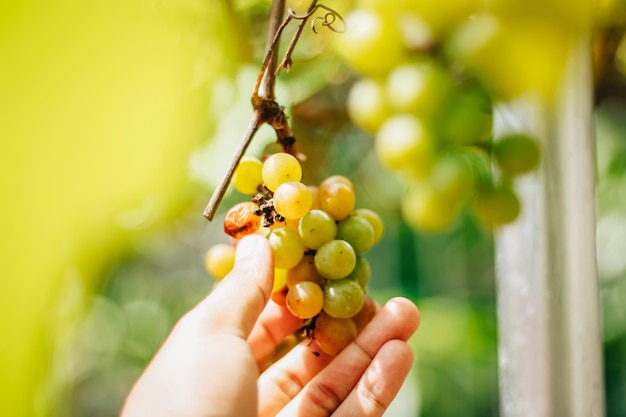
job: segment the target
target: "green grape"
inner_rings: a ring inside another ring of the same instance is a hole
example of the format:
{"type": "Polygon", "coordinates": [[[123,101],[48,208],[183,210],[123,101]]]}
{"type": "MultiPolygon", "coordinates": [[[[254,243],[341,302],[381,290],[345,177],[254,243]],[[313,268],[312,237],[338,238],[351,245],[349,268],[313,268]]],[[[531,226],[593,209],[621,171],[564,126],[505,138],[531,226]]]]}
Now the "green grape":
{"type": "Polygon", "coordinates": [[[369,133],[375,133],[387,118],[391,116],[391,111],[387,105],[384,88],[381,82],[367,78],[362,78],[355,82],[351,88],[347,98],[347,111],[352,121],[356,126],[369,133]]]}
{"type": "Polygon", "coordinates": [[[538,166],[540,158],[540,149],[538,143],[532,138],[524,134],[511,134],[501,138],[494,143],[492,150],[492,154],[496,162],[502,173],[508,176],[515,176],[530,172],[538,166]]]}
{"type": "Polygon", "coordinates": [[[351,279],[357,282],[365,292],[369,283],[371,276],[371,269],[370,265],[368,261],[365,257],[361,256],[357,256],[356,264],[354,270],[345,279],[351,279]]]}
{"type": "Polygon", "coordinates": [[[287,307],[292,314],[297,317],[303,319],[311,318],[317,315],[321,311],[324,304],[324,293],[318,284],[310,281],[301,281],[290,287],[287,294],[286,303],[287,307]]]}
{"type": "Polygon", "coordinates": [[[345,62],[361,74],[374,76],[383,74],[406,59],[407,52],[402,43],[402,35],[395,21],[388,16],[364,9],[357,9],[348,14],[345,19],[346,30],[342,35],[334,37],[335,49],[345,62]]]}
{"type": "Polygon", "coordinates": [[[428,120],[434,117],[439,111],[449,93],[451,81],[443,69],[431,60],[396,67],[387,77],[386,86],[387,102],[396,112],[411,113],[423,120],[428,120]]]}
{"type": "Polygon", "coordinates": [[[309,281],[314,282],[321,287],[324,285],[325,280],[317,270],[315,267],[314,258],[312,255],[304,255],[298,264],[286,271],[286,284],[289,288],[293,287],[297,283],[303,281],[309,281]]]}
{"type": "Polygon", "coordinates": [[[280,184],[291,181],[300,181],[302,178],[302,168],[298,160],[293,155],[286,153],[276,153],[268,157],[263,164],[262,173],[263,182],[268,189],[272,191],[276,190],[280,184]]]}
{"type": "Polygon", "coordinates": [[[348,242],[358,254],[363,253],[370,249],[374,244],[375,239],[374,230],[370,223],[365,218],[350,215],[337,223],[337,231],[336,238],[348,242]]]}
{"type": "Polygon", "coordinates": [[[383,234],[384,230],[384,225],[381,217],[374,211],[370,209],[366,208],[360,208],[355,210],[351,214],[350,216],[361,217],[368,221],[372,227],[374,232],[374,243],[377,243],[381,238],[383,234]]]}
{"type": "Polygon", "coordinates": [[[382,163],[392,170],[410,169],[412,173],[418,177],[424,177],[429,174],[435,158],[435,146],[434,141],[430,133],[423,123],[413,116],[408,114],[400,114],[387,120],[377,133],[375,148],[378,156],[382,163]]]}
{"type": "Polygon", "coordinates": [[[340,240],[332,240],[323,244],[317,251],[314,258],[315,266],[319,273],[326,278],[331,279],[339,279],[348,276],[352,271],[356,264],[356,254],[353,248],[347,242],[340,240]]]}
{"type": "Polygon", "coordinates": [[[436,192],[440,194],[442,198],[446,200],[451,204],[463,204],[473,195],[475,188],[475,175],[468,163],[465,159],[458,155],[452,153],[448,153],[440,157],[434,167],[428,180],[436,192]]]}
{"type": "Polygon", "coordinates": [[[352,341],[356,339],[357,333],[357,329],[355,323],[350,319],[338,319],[321,312],[317,317],[315,321],[315,326],[313,334],[313,338],[321,351],[329,355],[336,355],[349,345],[352,341]]]}
{"type": "Polygon", "coordinates": [[[482,101],[482,99],[475,94],[467,93],[457,93],[447,102],[438,120],[438,133],[441,139],[452,144],[469,145],[477,144],[486,142],[490,137],[492,121],[491,116],[482,101]]]}
{"type": "Polygon", "coordinates": [[[320,208],[336,220],[340,220],[348,216],[354,208],[356,200],[354,189],[344,183],[339,182],[335,182],[323,188],[320,186],[319,194],[320,208]]]}
{"type": "Polygon", "coordinates": [[[273,199],[274,207],[277,213],[287,219],[298,219],[308,213],[312,205],[312,196],[311,192],[307,186],[299,182],[291,181],[280,184],[274,192],[273,199]]]}
{"type": "Polygon", "coordinates": [[[479,190],[474,206],[474,216],[481,222],[487,226],[498,226],[512,222],[518,217],[521,208],[519,199],[513,190],[507,184],[500,184],[493,187],[484,187],[479,190]]]}
{"type": "Polygon", "coordinates": [[[410,226],[416,230],[432,233],[441,231],[449,227],[461,212],[463,205],[458,203],[453,204],[439,192],[433,188],[431,184],[427,183],[413,184],[405,193],[401,202],[401,207],[404,218],[410,226]]]}
{"type": "Polygon", "coordinates": [[[226,244],[217,244],[213,246],[206,252],[204,261],[206,270],[217,279],[220,280],[224,278],[233,268],[235,260],[235,249],[232,245],[226,244]]]}
{"type": "Polygon", "coordinates": [[[322,210],[314,209],[301,218],[298,225],[298,231],[306,248],[317,250],[322,244],[334,239],[337,232],[337,226],[334,219],[329,214],[322,210]]]}
{"type": "Polygon", "coordinates": [[[274,264],[276,268],[285,269],[291,268],[298,264],[304,255],[305,248],[299,235],[291,229],[285,228],[279,228],[271,232],[268,237],[268,240],[273,250],[274,258],[274,264]]]}
{"type": "Polygon", "coordinates": [[[258,187],[263,184],[262,172],[263,164],[258,158],[248,156],[244,156],[238,164],[233,176],[232,183],[236,190],[244,194],[256,194],[258,191],[258,187]]]}
{"type": "Polygon", "coordinates": [[[362,288],[357,281],[347,278],[343,279],[327,281],[324,287],[323,308],[326,313],[331,316],[337,318],[349,318],[357,314],[361,309],[364,303],[365,298],[365,294],[362,288]]]}

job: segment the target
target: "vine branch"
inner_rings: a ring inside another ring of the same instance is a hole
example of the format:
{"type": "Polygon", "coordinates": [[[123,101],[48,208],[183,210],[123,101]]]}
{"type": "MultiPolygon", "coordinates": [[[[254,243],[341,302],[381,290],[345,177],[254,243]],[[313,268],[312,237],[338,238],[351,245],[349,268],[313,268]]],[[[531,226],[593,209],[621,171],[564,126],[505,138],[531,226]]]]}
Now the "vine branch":
{"type": "MultiPolygon", "coordinates": [[[[285,152],[295,154],[295,140],[283,108],[275,100],[275,85],[276,77],[282,69],[288,69],[291,65],[291,55],[307,21],[319,8],[326,10],[326,16],[314,19],[313,25],[322,18],[322,25],[337,31],[332,25],[337,18],[342,19],[335,11],[319,4],[317,0],[312,0],[306,12],[302,15],[298,15],[291,9],[287,11],[287,16],[283,19],[285,12],[285,0],[273,0],[270,15],[266,51],[252,95],[251,100],[253,112],[248,128],[245,132],[225,174],[214,191],[209,202],[204,211],[203,215],[211,222],[223,197],[232,179],[234,172],[255,134],[263,123],[271,125],[277,134],[277,142],[281,144],[285,152]],[[300,24],[293,36],[282,61],[277,67],[278,50],[281,36],[288,24],[294,19],[300,20],[300,24]]],[[[313,30],[317,33],[314,26],[313,30]]]]}

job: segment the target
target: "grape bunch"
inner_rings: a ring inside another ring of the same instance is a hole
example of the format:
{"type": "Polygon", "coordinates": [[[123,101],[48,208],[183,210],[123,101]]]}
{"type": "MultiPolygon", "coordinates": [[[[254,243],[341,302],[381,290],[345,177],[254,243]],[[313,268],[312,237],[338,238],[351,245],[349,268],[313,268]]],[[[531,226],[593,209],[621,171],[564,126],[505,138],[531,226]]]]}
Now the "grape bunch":
{"type": "MultiPolygon", "coordinates": [[[[450,227],[465,208],[481,223],[490,228],[514,221],[520,212],[520,202],[513,188],[514,179],[535,169],[539,162],[540,150],[535,139],[519,131],[494,139],[492,132],[492,102],[523,92],[512,87],[508,90],[500,85],[531,87],[539,84],[538,80],[496,80],[494,74],[480,72],[482,61],[498,62],[498,50],[493,44],[509,33],[504,18],[499,20],[494,11],[483,10],[480,1],[456,0],[452,2],[357,0],[355,8],[345,17],[346,32],[333,38],[336,52],[358,76],[351,86],[346,103],[348,113],[354,124],[374,137],[376,154],[384,166],[398,175],[407,186],[401,204],[404,219],[415,229],[427,232],[438,232],[450,227]]],[[[501,78],[512,75],[508,72],[496,75],[501,78]]],[[[519,78],[521,70],[512,72],[519,78]]]]}
{"type": "MultiPolygon", "coordinates": [[[[294,316],[304,320],[303,329],[316,343],[320,350],[328,354],[336,354],[351,342],[375,313],[375,303],[366,295],[371,273],[370,265],[364,254],[381,239],[383,232],[383,221],[377,213],[367,208],[355,208],[355,187],[347,177],[339,175],[329,176],[317,186],[308,186],[302,183],[302,168],[297,158],[288,153],[274,153],[263,162],[255,157],[243,157],[235,171],[232,184],[241,193],[253,195],[252,200],[235,204],[225,215],[224,230],[235,242],[247,234],[258,233],[266,236],[273,251],[275,275],[272,299],[279,304],[285,305],[294,316]]],[[[218,244],[208,250],[205,259],[206,269],[219,280],[234,267],[234,245],[218,244]]]]}

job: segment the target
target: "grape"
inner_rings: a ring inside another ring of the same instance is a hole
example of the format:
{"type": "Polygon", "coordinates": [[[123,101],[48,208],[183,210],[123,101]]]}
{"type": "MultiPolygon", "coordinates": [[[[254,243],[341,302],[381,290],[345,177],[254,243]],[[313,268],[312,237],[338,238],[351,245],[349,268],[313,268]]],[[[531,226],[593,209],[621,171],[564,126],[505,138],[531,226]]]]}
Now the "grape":
{"type": "Polygon", "coordinates": [[[365,299],[365,294],[362,288],[357,281],[347,278],[343,279],[328,281],[324,287],[324,299],[323,308],[326,313],[335,318],[349,318],[357,314],[362,307],[365,299]]]}
{"type": "Polygon", "coordinates": [[[234,238],[239,239],[249,234],[254,233],[260,228],[261,222],[261,216],[257,215],[256,213],[259,208],[254,202],[243,202],[235,205],[227,212],[224,222],[224,229],[225,233],[234,238]]]}
{"type": "Polygon", "coordinates": [[[371,297],[366,297],[362,308],[356,315],[351,318],[355,325],[357,329],[358,334],[373,318],[376,315],[378,308],[375,301],[371,297]]]}
{"type": "Polygon", "coordinates": [[[310,192],[311,192],[312,197],[312,201],[311,210],[320,208],[319,201],[319,187],[317,186],[309,185],[308,187],[310,192]]]}
{"type": "Polygon", "coordinates": [[[462,210],[462,204],[452,204],[440,193],[427,183],[412,185],[406,192],[401,202],[403,216],[409,225],[416,229],[432,233],[441,231],[449,227],[462,210]]]}
{"type": "Polygon", "coordinates": [[[287,292],[286,304],[291,313],[295,316],[302,319],[306,319],[314,317],[321,311],[324,304],[324,293],[318,284],[310,281],[301,281],[290,287],[288,293],[287,292]]]}
{"type": "Polygon", "coordinates": [[[274,258],[274,264],[276,268],[287,269],[291,268],[298,264],[304,255],[305,248],[299,235],[291,229],[285,228],[279,228],[271,232],[268,237],[269,242],[273,250],[274,258]]]}
{"type": "Polygon", "coordinates": [[[382,83],[371,79],[360,79],[354,83],[349,92],[346,107],[349,115],[354,124],[369,133],[375,133],[389,116],[391,116],[391,111],[386,103],[385,92],[382,83]]]}
{"type": "Polygon", "coordinates": [[[401,114],[388,119],[379,130],[376,136],[376,151],[379,158],[387,167],[393,170],[408,168],[419,177],[425,177],[429,173],[435,158],[435,146],[430,133],[422,122],[410,114],[401,114]]]}
{"type": "Polygon", "coordinates": [[[355,206],[356,198],[354,190],[346,184],[339,182],[335,182],[323,188],[320,187],[320,192],[319,197],[321,209],[329,214],[336,220],[340,220],[348,216],[355,206]]]}
{"type": "Polygon", "coordinates": [[[314,259],[312,255],[304,255],[303,257],[297,265],[287,271],[286,276],[286,283],[289,288],[293,287],[297,283],[303,281],[309,281],[317,283],[320,287],[324,285],[325,280],[315,268],[314,259]]]}
{"type": "Polygon", "coordinates": [[[372,227],[374,232],[374,243],[377,243],[381,238],[383,234],[384,230],[384,225],[381,217],[377,213],[370,209],[364,208],[355,209],[350,216],[361,217],[368,221],[372,227]]]}
{"type": "Polygon", "coordinates": [[[313,336],[316,343],[322,352],[331,355],[336,355],[353,341],[357,335],[357,329],[355,323],[350,319],[340,319],[332,317],[322,312],[317,317],[315,321],[315,326],[313,336]]]}
{"type": "Polygon", "coordinates": [[[287,219],[281,220],[275,219],[273,224],[269,226],[269,230],[271,231],[280,228],[284,227],[292,230],[296,232],[298,231],[298,227],[299,219],[287,219]]]}
{"type": "Polygon", "coordinates": [[[450,88],[450,81],[442,68],[430,61],[397,66],[389,75],[386,82],[386,91],[388,104],[397,112],[404,112],[414,114],[425,120],[433,117],[441,107],[445,100],[450,88]]]}
{"type": "Polygon", "coordinates": [[[216,244],[207,250],[205,257],[205,267],[207,271],[217,279],[220,280],[224,278],[233,268],[235,259],[235,249],[232,245],[226,244],[216,244]]]}
{"type": "Polygon", "coordinates": [[[356,264],[354,270],[345,279],[351,279],[357,282],[361,287],[365,291],[368,285],[369,281],[371,277],[371,269],[370,265],[368,261],[365,257],[361,256],[357,256],[356,264]]]}
{"type": "Polygon", "coordinates": [[[334,239],[337,232],[337,226],[334,219],[328,214],[321,210],[312,210],[299,220],[298,231],[306,247],[312,249],[317,249],[323,244],[334,239]]]}
{"type": "Polygon", "coordinates": [[[274,191],[277,189],[280,184],[291,181],[300,181],[302,178],[302,169],[300,163],[293,155],[286,153],[276,153],[267,158],[263,165],[262,172],[262,176],[264,184],[269,190],[274,191]]]}
{"type": "Polygon", "coordinates": [[[348,276],[352,271],[356,264],[356,254],[351,246],[347,242],[340,240],[332,240],[322,245],[317,251],[314,257],[315,266],[319,273],[326,278],[331,279],[339,279],[348,276]]]}
{"type": "Polygon", "coordinates": [[[483,105],[480,98],[476,94],[464,93],[456,93],[448,102],[445,106],[438,120],[438,132],[442,140],[446,141],[452,144],[469,145],[483,143],[489,139],[489,135],[491,131],[491,115],[483,109],[483,105]]]}
{"type": "Polygon", "coordinates": [[[518,198],[511,188],[505,184],[501,184],[491,188],[480,189],[474,207],[474,213],[478,220],[489,227],[493,226],[497,226],[509,223],[516,219],[520,211],[520,203],[518,198]]]}
{"type": "Polygon", "coordinates": [[[236,190],[244,194],[256,194],[258,191],[258,187],[263,184],[262,171],[263,163],[257,158],[246,156],[244,156],[238,164],[233,176],[232,183],[236,190]]]}
{"type": "Polygon", "coordinates": [[[274,207],[277,213],[287,219],[298,219],[308,213],[312,204],[312,194],[307,186],[299,182],[293,182],[291,181],[280,184],[276,189],[273,196],[274,207]]]}
{"type": "Polygon", "coordinates": [[[352,182],[346,177],[342,175],[333,175],[328,177],[321,182],[319,186],[320,192],[324,192],[332,185],[337,183],[341,183],[347,185],[350,189],[354,191],[354,186],[352,182]]]}
{"type": "Polygon", "coordinates": [[[281,289],[272,293],[270,299],[276,304],[282,306],[286,306],[286,299],[288,292],[288,287],[284,285],[281,289]]]}
{"type": "Polygon", "coordinates": [[[536,141],[532,138],[523,134],[510,134],[499,139],[494,145],[492,149],[493,156],[499,168],[505,175],[512,176],[520,175],[529,172],[538,166],[540,155],[540,149],[536,141]]]}
{"type": "Polygon", "coordinates": [[[342,35],[334,38],[337,52],[352,68],[365,75],[378,75],[383,74],[405,59],[406,52],[402,44],[401,33],[395,22],[387,16],[364,9],[356,9],[345,17],[346,31],[342,35]]]}
{"type": "Polygon", "coordinates": [[[370,249],[374,244],[374,230],[370,223],[364,218],[356,216],[349,216],[337,223],[337,231],[336,238],[348,242],[357,253],[363,253],[370,249]]]}
{"type": "Polygon", "coordinates": [[[462,158],[454,154],[447,154],[439,158],[434,167],[428,180],[435,191],[444,199],[453,204],[462,204],[472,196],[475,186],[475,180],[474,175],[468,163],[462,158]]]}
{"type": "Polygon", "coordinates": [[[272,291],[272,293],[279,291],[285,287],[287,283],[287,270],[278,268],[274,268],[274,281],[272,291]]]}

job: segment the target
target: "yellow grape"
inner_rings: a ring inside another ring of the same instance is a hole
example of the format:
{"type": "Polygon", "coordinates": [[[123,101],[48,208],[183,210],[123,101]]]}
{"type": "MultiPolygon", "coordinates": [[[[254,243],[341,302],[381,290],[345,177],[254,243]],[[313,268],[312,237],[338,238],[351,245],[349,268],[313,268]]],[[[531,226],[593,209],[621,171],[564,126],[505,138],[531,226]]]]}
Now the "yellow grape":
{"type": "Polygon", "coordinates": [[[461,212],[463,205],[450,203],[443,195],[433,188],[431,184],[425,183],[411,186],[406,192],[401,202],[401,206],[403,217],[411,227],[417,230],[433,233],[441,231],[449,227],[461,212]]]}
{"type": "Polygon", "coordinates": [[[269,156],[265,161],[262,168],[262,176],[264,184],[269,190],[274,191],[277,189],[280,184],[291,181],[300,181],[302,178],[302,168],[298,160],[291,154],[281,152],[269,156]]]}
{"type": "Polygon", "coordinates": [[[352,121],[356,126],[369,133],[375,133],[389,116],[391,116],[391,111],[387,103],[383,83],[369,78],[362,78],[355,82],[348,95],[346,105],[348,113],[352,121]]]}
{"type": "Polygon", "coordinates": [[[342,175],[333,175],[326,178],[320,183],[319,188],[320,192],[324,192],[330,185],[337,183],[341,183],[346,185],[350,187],[350,189],[354,190],[354,185],[350,179],[342,175]]]}
{"type": "Polygon", "coordinates": [[[273,196],[274,207],[277,213],[287,219],[298,219],[308,213],[312,205],[312,195],[308,187],[300,182],[291,181],[280,184],[276,189],[273,196]]]}
{"type": "Polygon", "coordinates": [[[216,244],[207,250],[205,257],[205,267],[207,271],[217,279],[220,280],[224,278],[233,268],[235,260],[235,249],[232,245],[226,244],[216,244]]]}
{"type": "Polygon", "coordinates": [[[324,293],[318,284],[310,281],[301,281],[290,287],[287,294],[286,303],[287,307],[294,316],[303,319],[311,318],[317,315],[322,309],[324,302],[324,293]]]}
{"type": "Polygon", "coordinates": [[[344,183],[336,182],[320,190],[319,200],[321,209],[332,216],[336,220],[341,220],[347,217],[354,208],[356,201],[355,191],[349,186],[344,183]]]}
{"type": "Polygon", "coordinates": [[[375,301],[371,297],[366,297],[364,304],[360,311],[356,315],[351,318],[355,324],[357,329],[357,333],[361,332],[365,327],[374,317],[378,311],[378,307],[375,301]]]}
{"type": "Polygon", "coordinates": [[[236,190],[244,194],[256,194],[258,191],[258,187],[263,184],[262,171],[263,163],[257,158],[248,156],[244,156],[238,164],[233,176],[232,183],[236,190]]]}
{"type": "Polygon", "coordinates": [[[308,187],[311,193],[312,197],[312,201],[311,210],[320,208],[319,203],[319,186],[309,185],[308,187]]]}
{"type": "Polygon", "coordinates": [[[353,341],[357,335],[357,328],[354,322],[349,318],[345,319],[335,318],[321,312],[317,317],[315,321],[315,326],[313,336],[316,343],[322,352],[331,355],[336,355],[353,341]]]}
{"type": "Polygon", "coordinates": [[[414,114],[424,121],[433,118],[440,110],[451,88],[451,81],[443,69],[433,61],[424,61],[396,67],[387,77],[386,86],[387,102],[397,112],[404,112],[414,114]]]}
{"type": "Polygon", "coordinates": [[[337,52],[352,68],[364,75],[382,75],[405,59],[407,52],[402,43],[402,35],[395,21],[388,16],[364,9],[357,9],[348,14],[345,19],[346,29],[342,36],[337,36],[333,38],[337,52]]]}
{"type": "Polygon", "coordinates": [[[274,281],[272,291],[272,294],[281,290],[286,286],[287,282],[287,275],[288,271],[285,269],[275,268],[274,271],[274,281]]]}
{"type": "Polygon", "coordinates": [[[286,271],[286,285],[290,288],[299,282],[304,281],[309,281],[314,282],[320,286],[320,287],[324,285],[325,280],[321,274],[317,270],[315,266],[313,255],[304,255],[303,257],[297,265],[286,271]]]}
{"type": "Polygon", "coordinates": [[[433,137],[426,126],[417,118],[409,114],[399,114],[387,120],[377,133],[375,148],[378,156],[382,163],[392,170],[408,170],[417,177],[424,177],[429,174],[435,159],[435,145],[433,137]]]}

